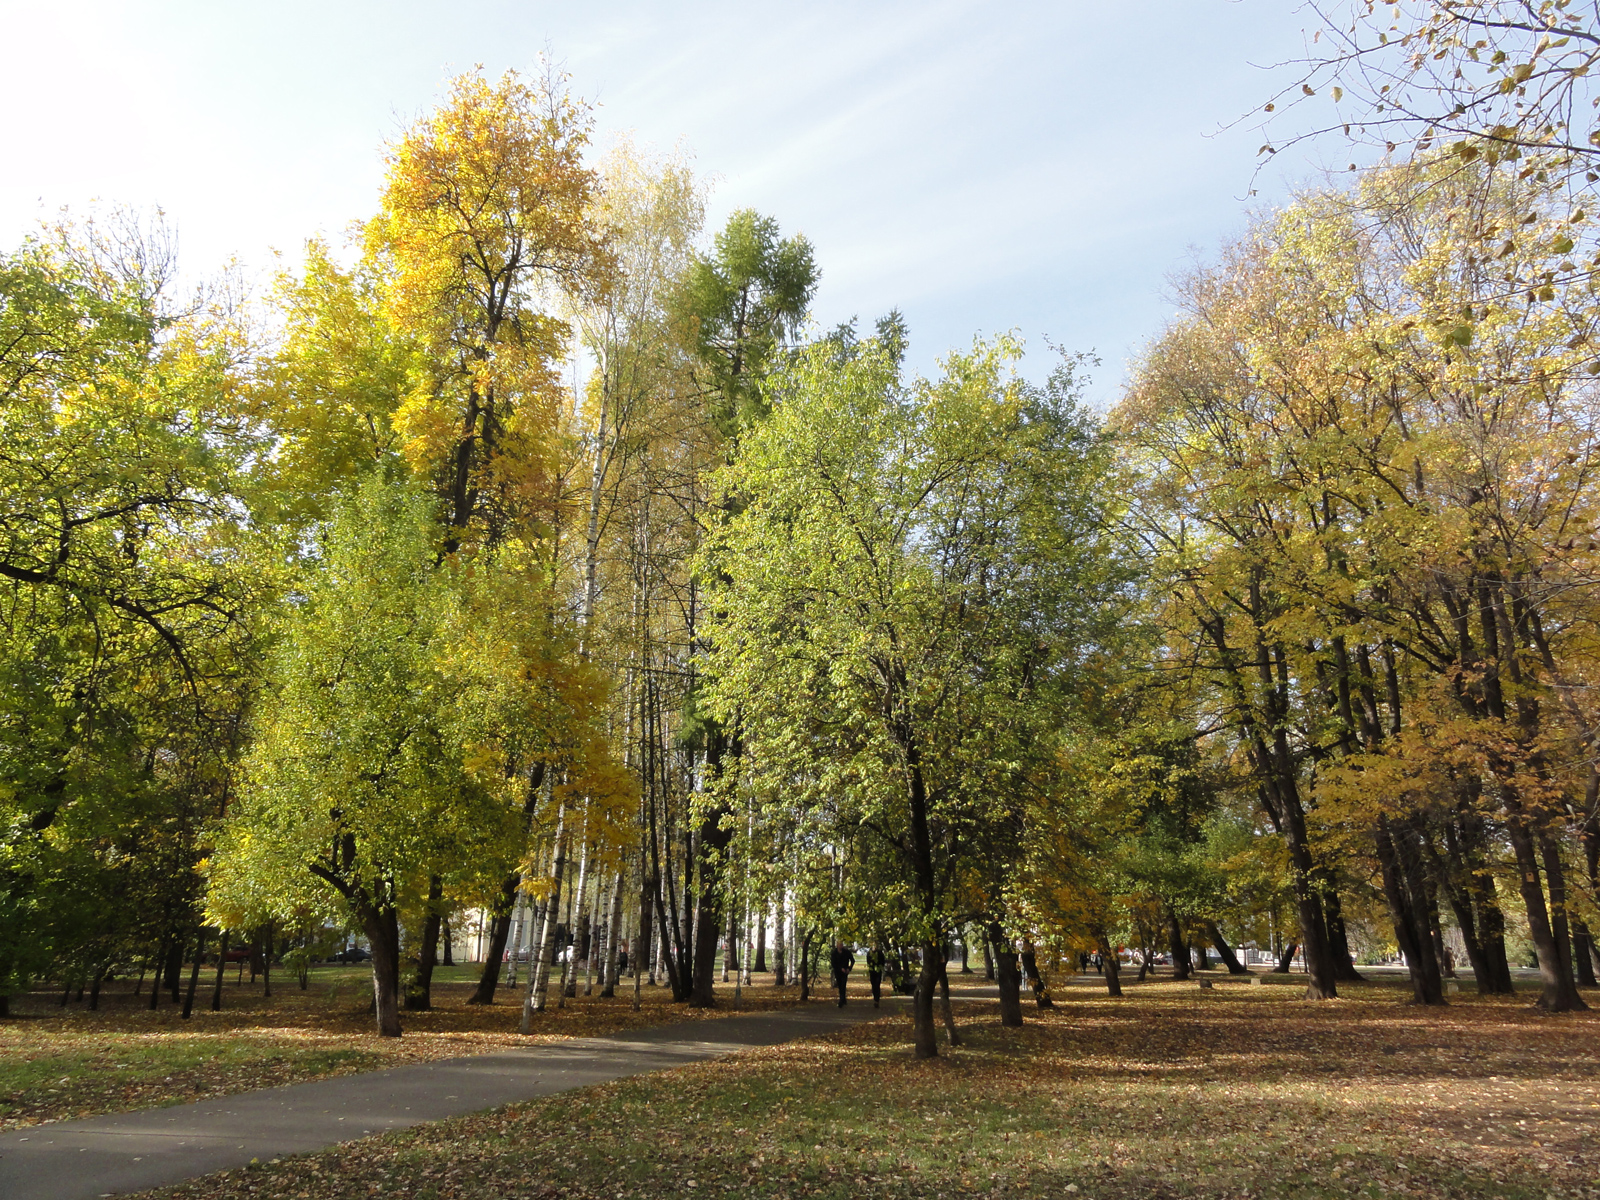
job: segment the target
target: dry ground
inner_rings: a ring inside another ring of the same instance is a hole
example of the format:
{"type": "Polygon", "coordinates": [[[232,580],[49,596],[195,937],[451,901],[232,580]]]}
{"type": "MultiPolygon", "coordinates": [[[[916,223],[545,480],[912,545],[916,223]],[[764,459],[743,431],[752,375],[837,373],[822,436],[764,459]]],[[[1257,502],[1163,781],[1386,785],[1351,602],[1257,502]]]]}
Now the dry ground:
{"type": "MultiPolygon", "coordinates": [[[[518,1030],[521,990],[500,989],[494,1007],[466,1005],[478,975],[475,967],[440,968],[433,989],[433,1011],[401,1014],[404,1034],[400,1039],[377,1038],[370,1012],[370,971],[364,966],[314,968],[307,991],[283,973],[275,973],[269,999],[259,978],[253,985],[229,968],[221,1012],[208,1011],[214,972],[205,971],[192,1018],[186,1022],[165,993],[156,1012],[146,1009],[148,991],[137,997],[129,980],[111,984],[101,994],[100,1011],[89,1012],[81,1002],[61,1006],[58,991],[13,997],[13,1017],[0,1021],[0,1128],[190,1101],[258,1088],[526,1044],[518,1030]]],[[[616,1000],[580,996],[539,1016],[534,1037],[598,1036],[700,1016],[726,1016],[726,1009],[700,1013],[672,1003],[668,989],[644,987],[640,1012],[631,1008],[631,981],[625,981],[616,1000]]],[[[761,986],[750,991],[744,1008],[785,1007],[797,1002],[798,989],[761,986]]]]}
{"type": "Polygon", "coordinates": [[[1028,1010],[1025,1029],[1003,1030],[991,1001],[962,1007],[967,1046],[925,1064],[910,1058],[908,1017],[900,1015],[813,1041],[761,1050],[344,1145],[328,1152],[223,1174],[148,1197],[239,1200],[271,1196],[315,1200],[389,1194],[419,1200],[486,1200],[740,1195],[767,1197],[1071,1197],[1075,1200],[1198,1197],[1415,1197],[1600,1198],[1600,1012],[1546,1018],[1530,1007],[1531,993],[1497,1001],[1462,995],[1445,1011],[1408,1007],[1394,984],[1351,987],[1341,1002],[1307,1003],[1286,980],[1262,987],[1220,983],[1212,992],[1167,980],[1134,987],[1118,1002],[1085,981],[1062,988],[1054,1012],[1028,1010]]]}

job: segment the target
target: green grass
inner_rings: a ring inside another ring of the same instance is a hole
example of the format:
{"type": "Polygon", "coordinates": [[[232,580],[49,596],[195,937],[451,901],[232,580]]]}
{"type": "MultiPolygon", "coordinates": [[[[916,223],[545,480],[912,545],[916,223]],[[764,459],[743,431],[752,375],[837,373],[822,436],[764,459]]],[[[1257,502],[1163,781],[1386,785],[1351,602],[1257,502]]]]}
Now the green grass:
{"type": "MultiPolygon", "coordinates": [[[[403,1038],[378,1038],[370,1011],[371,968],[362,965],[316,966],[304,992],[287,972],[274,973],[272,997],[233,969],[227,972],[221,1012],[210,1012],[211,987],[201,989],[190,1021],[164,994],[156,1011],[147,1009],[148,991],[135,995],[131,980],[116,980],[105,988],[96,1012],[75,1001],[63,1007],[58,990],[42,989],[13,999],[13,1017],[0,1021],[0,1128],[188,1101],[332,1075],[527,1045],[518,1032],[521,990],[502,989],[494,1006],[466,1005],[481,968],[470,964],[436,970],[433,1011],[402,1014],[403,1038]]],[[[535,1037],[606,1036],[626,1029],[720,1014],[684,1011],[663,988],[645,988],[641,1011],[634,1012],[628,994],[611,1000],[583,996],[539,1015],[535,1037]]],[[[748,1003],[779,1007],[793,1003],[793,991],[764,987],[748,1003]]],[[[201,981],[209,986],[216,976],[208,971],[201,981]]]]}
{"type": "Polygon", "coordinates": [[[111,1034],[98,1038],[94,1047],[44,1049],[26,1057],[11,1054],[0,1059],[0,1121],[9,1124],[38,1119],[175,1104],[209,1095],[375,1068],[383,1064],[381,1055],[368,1051],[312,1045],[303,1047],[275,1038],[241,1036],[136,1038],[111,1034]]]}
{"type": "Polygon", "coordinates": [[[1523,1003],[1469,999],[1432,1013],[1403,1005],[1394,986],[1351,987],[1349,999],[1318,1006],[1281,987],[1199,989],[1163,982],[1139,987],[1118,1003],[1081,984],[1068,987],[1054,1013],[1029,1012],[1024,1030],[1003,1029],[991,1004],[963,1006],[967,1046],[930,1063],[909,1055],[909,1021],[899,1016],[820,1040],[757,1051],[356,1143],[328,1153],[214,1178],[164,1194],[235,1199],[266,1194],[332,1199],[380,1190],[427,1200],[489,1200],[503,1196],[629,1199],[669,1195],[836,1198],[1071,1197],[1075,1200],[1246,1196],[1317,1200],[1353,1197],[1600,1197],[1600,1016],[1540,1017],[1523,1003]]]}

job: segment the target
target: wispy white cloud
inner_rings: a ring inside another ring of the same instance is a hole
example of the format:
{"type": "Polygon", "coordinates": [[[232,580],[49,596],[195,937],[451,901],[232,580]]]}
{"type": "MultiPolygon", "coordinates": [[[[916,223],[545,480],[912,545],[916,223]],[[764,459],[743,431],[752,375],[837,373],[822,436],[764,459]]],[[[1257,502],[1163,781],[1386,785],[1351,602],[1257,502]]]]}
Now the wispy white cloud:
{"type": "MultiPolygon", "coordinates": [[[[815,240],[824,271],[817,316],[825,323],[900,307],[910,315],[920,365],[979,330],[1019,329],[1101,349],[1112,380],[1122,359],[1166,318],[1162,281],[1192,245],[1210,246],[1240,226],[1256,148],[1243,133],[1210,134],[1269,93],[1271,81],[1249,63],[1285,59],[1301,48],[1300,17],[1280,0],[1149,0],[1137,10],[1096,0],[808,4],[611,2],[580,6],[527,0],[280,2],[267,6],[218,5],[205,0],[82,0],[69,7],[0,0],[0,37],[10,50],[0,98],[9,117],[0,134],[0,244],[15,243],[43,210],[92,198],[165,206],[180,223],[191,268],[235,255],[261,263],[268,245],[292,250],[307,233],[338,229],[371,208],[381,176],[381,144],[434,101],[449,74],[475,66],[528,68],[546,46],[567,63],[579,91],[600,101],[599,124],[663,146],[686,142],[702,170],[720,177],[712,217],[753,205],[815,240]]],[[[1273,188],[1305,161],[1274,163],[1273,188]]]]}

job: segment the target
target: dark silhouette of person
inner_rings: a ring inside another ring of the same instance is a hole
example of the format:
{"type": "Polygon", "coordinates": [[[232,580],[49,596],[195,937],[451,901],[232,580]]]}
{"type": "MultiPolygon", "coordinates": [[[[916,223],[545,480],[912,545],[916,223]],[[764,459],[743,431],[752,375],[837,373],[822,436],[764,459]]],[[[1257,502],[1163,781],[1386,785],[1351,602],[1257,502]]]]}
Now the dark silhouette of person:
{"type": "Polygon", "coordinates": [[[831,956],[831,968],[838,995],[837,1006],[844,1007],[847,1001],[847,989],[848,977],[856,962],[853,950],[841,943],[835,942],[831,956]]]}
{"type": "Polygon", "coordinates": [[[871,988],[874,1008],[880,1007],[881,984],[887,967],[887,956],[880,944],[868,951],[866,961],[869,983],[871,988]]]}

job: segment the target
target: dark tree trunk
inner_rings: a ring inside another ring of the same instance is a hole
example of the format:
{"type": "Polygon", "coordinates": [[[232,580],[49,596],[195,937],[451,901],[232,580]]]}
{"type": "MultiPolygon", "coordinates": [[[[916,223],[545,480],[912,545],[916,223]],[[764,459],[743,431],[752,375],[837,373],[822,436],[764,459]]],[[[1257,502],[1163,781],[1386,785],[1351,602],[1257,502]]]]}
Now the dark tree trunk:
{"type": "Polygon", "coordinates": [[[653,925],[656,906],[655,898],[659,891],[658,881],[653,879],[647,868],[641,871],[641,886],[639,900],[637,932],[630,956],[630,963],[635,967],[635,974],[641,978],[650,972],[653,952],[653,925]]]}
{"type": "Polygon", "coordinates": [[[391,904],[377,905],[369,902],[362,905],[360,914],[363,928],[370,942],[374,1008],[379,1036],[401,1037],[400,1012],[400,954],[398,916],[391,904]]]}
{"type": "Polygon", "coordinates": [[[1488,835],[1485,822],[1475,811],[1482,784],[1475,779],[1464,785],[1456,818],[1445,825],[1446,845],[1460,881],[1459,887],[1447,888],[1464,934],[1469,928],[1474,931],[1476,944],[1467,943],[1469,957],[1474,969],[1479,994],[1512,994],[1513,988],[1504,941],[1504,916],[1499,904],[1496,883],[1489,867],[1487,847],[1488,835]],[[1463,909],[1469,919],[1463,919],[1463,909]]]}
{"type": "MultiPolygon", "coordinates": [[[[1480,927],[1482,933],[1484,954],[1490,969],[1489,993],[1508,995],[1515,994],[1504,937],[1504,914],[1495,895],[1492,906],[1482,911],[1480,927]]],[[[1493,888],[1493,880],[1486,880],[1487,885],[1493,888]]]]}
{"type": "Polygon", "coordinates": [[[933,1058],[938,1056],[933,1008],[935,991],[940,975],[938,962],[939,948],[936,942],[928,942],[922,946],[922,962],[913,998],[914,1034],[914,1054],[917,1059],[933,1058]]]}
{"type": "MultiPolygon", "coordinates": [[[[1215,921],[1206,921],[1206,931],[1220,959],[1225,965],[1230,975],[1248,975],[1250,970],[1241,964],[1225,939],[1215,921]]],[[[1103,948],[1101,957],[1106,958],[1103,948]]]]}
{"type": "Polygon", "coordinates": [[[1120,962],[1110,943],[1109,937],[1103,928],[1096,928],[1094,934],[1103,962],[1103,975],[1106,985],[1108,997],[1121,997],[1123,993],[1120,981],[1120,962]]]}
{"type": "Polygon", "coordinates": [[[954,1048],[963,1044],[954,1021],[947,970],[947,962],[941,952],[938,968],[942,1016],[946,1028],[949,1045],[954,1048]]]}
{"type": "Polygon", "coordinates": [[[1454,971],[1445,947],[1438,903],[1437,890],[1433,880],[1424,873],[1422,878],[1425,900],[1425,908],[1434,957],[1442,977],[1454,977],[1454,971]]]}
{"type": "Polygon", "coordinates": [[[1415,855],[1407,855],[1407,844],[1412,832],[1406,823],[1380,815],[1374,834],[1385,894],[1398,947],[1405,960],[1413,992],[1413,1002],[1424,1005],[1444,1004],[1442,984],[1424,909],[1416,892],[1418,873],[1414,865],[1415,855]]]}
{"type": "Polygon", "coordinates": [[[774,929],[774,959],[773,964],[774,986],[779,987],[787,986],[791,979],[792,973],[789,969],[789,962],[793,954],[792,938],[786,926],[786,916],[784,912],[784,894],[780,892],[780,901],[774,929]]]}
{"type": "Polygon", "coordinates": [[[107,974],[107,968],[100,966],[96,970],[90,987],[88,1009],[94,1011],[98,1010],[99,998],[102,984],[107,974]]]}
{"type": "Polygon", "coordinates": [[[505,878],[490,910],[489,938],[477,987],[466,1003],[475,1005],[492,1005],[499,981],[521,880],[520,873],[513,872],[505,878]]]}
{"type": "Polygon", "coordinates": [[[1299,948],[1299,942],[1287,942],[1285,949],[1272,973],[1289,974],[1295,955],[1299,948]]]}
{"type": "Polygon", "coordinates": [[[680,1002],[688,999],[688,981],[683,978],[679,969],[679,960],[672,950],[672,939],[668,916],[663,898],[658,894],[655,900],[655,907],[659,920],[662,953],[660,957],[667,973],[669,986],[675,1002],[680,1002]]]}
{"type": "Polygon", "coordinates": [[[1597,983],[1592,959],[1594,954],[1594,942],[1592,934],[1584,922],[1574,918],[1572,924],[1576,982],[1583,987],[1596,987],[1597,983]]]}
{"type": "Polygon", "coordinates": [[[766,941],[767,931],[765,919],[765,912],[763,911],[758,918],[756,947],[753,968],[754,973],[765,973],[767,969],[766,956],[766,941]]]}
{"type": "Polygon", "coordinates": [[[1492,994],[1495,983],[1494,971],[1484,939],[1487,922],[1482,915],[1482,905],[1475,903],[1480,892],[1473,886],[1472,867],[1463,854],[1465,839],[1454,820],[1443,824],[1443,834],[1448,856],[1440,854],[1432,838],[1423,829],[1423,848],[1436,890],[1442,891],[1456,919],[1469,965],[1473,973],[1479,994],[1492,994]]]}
{"type": "MultiPolygon", "coordinates": [[[[1600,896],[1600,772],[1591,771],[1587,802],[1590,814],[1582,831],[1586,873],[1591,897],[1600,896]]],[[[1589,986],[1596,986],[1596,967],[1600,967],[1600,943],[1596,940],[1594,932],[1584,925],[1583,929],[1584,941],[1579,953],[1586,952],[1591,964],[1583,968],[1581,979],[1589,986]]]]}
{"type": "Polygon", "coordinates": [[[222,1006],[222,994],[227,955],[231,937],[231,931],[224,929],[222,933],[212,998],[210,1007],[212,1011],[220,1011],[222,1006]]]}
{"type": "Polygon", "coordinates": [[[404,1005],[409,1011],[428,1011],[431,1007],[431,983],[436,964],[442,917],[438,907],[442,901],[442,877],[433,874],[430,878],[424,930],[414,971],[406,989],[404,1005]]]}
{"type": "Polygon", "coordinates": [[[441,936],[443,950],[441,964],[446,967],[451,967],[455,965],[453,958],[453,932],[447,919],[442,925],[441,936]]]}
{"type": "MultiPolygon", "coordinates": [[[[797,964],[800,984],[800,1001],[807,1002],[810,998],[811,971],[810,966],[810,950],[812,939],[812,934],[809,928],[800,936],[799,960],[797,964]]],[[[931,1028],[931,1015],[928,1021],[931,1028]]],[[[931,990],[929,1002],[931,1007],[931,990]]]]}
{"type": "MultiPolygon", "coordinates": [[[[506,875],[490,909],[489,943],[477,986],[467,1004],[492,1005],[499,982],[503,959],[522,876],[519,870],[506,875]]],[[[529,776],[523,807],[523,833],[530,829],[533,815],[538,805],[548,766],[541,762],[535,764],[529,776]]],[[[448,942],[446,948],[446,965],[450,965],[448,942]]]]}
{"type": "Polygon", "coordinates": [[[203,925],[197,928],[195,938],[194,957],[184,998],[181,1016],[184,1021],[191,1018],[193,1006],[202,964],[206,930],[203,925]]]}
{"type": "Polygon", "coordinates": [[[485,951],[485,958],[477,986],[466,1002],[473,1005],[492,1005],[499,982],[512,922],[512,914],[508,912],[503,914],[492,912],[490,916],[489,936],[485,951]]]}
{"type": "Polygon", "coordinates": [[[1009,1027],[1022,1027],[1023,1019],[1020,998],[1020,974],[1017,954],[1010,940],[1006,937],[998,924],[990,926],[989,934],[994,954],[999,995],[1002,1025],[1009,1027]]]}
{"type": "MultiPolygon", "coordinates": [[[[1549,1013],[1587,1009],[1587,1005],[1578,994],[1573,976],[1569,947],[1558,943],[1550,912],[1540,880],[1539,859],[1534,836],[1521,812],[1513,811],[1506,820],[1506,830],[1517,861],[1520,890],[1523,898],[1542,982],[1542,992],[1537,1005],[1549,1013]]],[[[1553,898],[1560,893],[1557,880],[1549,880],[1553,898]]]]}
{"type": "Polygon", "coordinates": [[[1034,994],[1038,1008],[1047,1009],[1055,1007],[1037,963],[1036,949],[1031,941],[1024,940],[1020,960],[1026,977],[1034,994]]]}
{"type": "MultiPolygon", "coordinates": [[[[1342,901],[1330,878],[1323,892],[1323,903],[1328,926],[1329,946],[1334,976],[1339,982],[1364,982],[1364,978],[1356,968],[1350,950],[1347,931],[1342,914],[1342,901]]],[[[1230,973],[1234,973],[1230,963],[1230,973]]]]}
{"type": "Polygon", "coordinates": [[[960,973],[964,975],[973,973],[969,960],[970,941],[967,931],[963,928],[960,942],[961,950],[961,962],[960,973]]]}
{"type": "Polygon", "coordinates": [[[1169,949],[1175,980],[1188,980],[1191,975],[1191,963],[1186,939],[1176,915],[1169,912],[1167,917],[1169,949]]]}
{"type": "Polygon", "coordinates": [[[163,985],[170,994],[173,1003],[179,1003],[181,999],[181,969],[184,951],[186,946],[186,937],[174,931],[168,945],[163,985]]]}
{"type": "Polygon", "coordinates": [[[995,971],[992,950],[988,937],[985,933],[983,941],[983,946],[985,969],[985,981],[995,981],[995,971]]]}
{"type": "MultiPolygon", "coordinates": [[[[690,1008],[715,1008],[714,975],[718,946],[723,927],[718,876],[723,856],[732,840],[732,815],[720,807],[706,818],[699,831],[698,846],[700,875],[694,941],[693,985],[689,1001],[690,1008]]],[[[720,772],[726,747],[724,735],[717,731],[708,738],[707,765],[712,774],[720,772]]]]}
{"type": "Polygon", "coordinates": [[[151,982],[152,986],[148,1001],[147,1008],[152,1011],[157,1010],[162,983],[162,976],[165,966],[167,954],[167,940],[171,935],[166,933],[160,943],[153,966],[151,982]]]}

